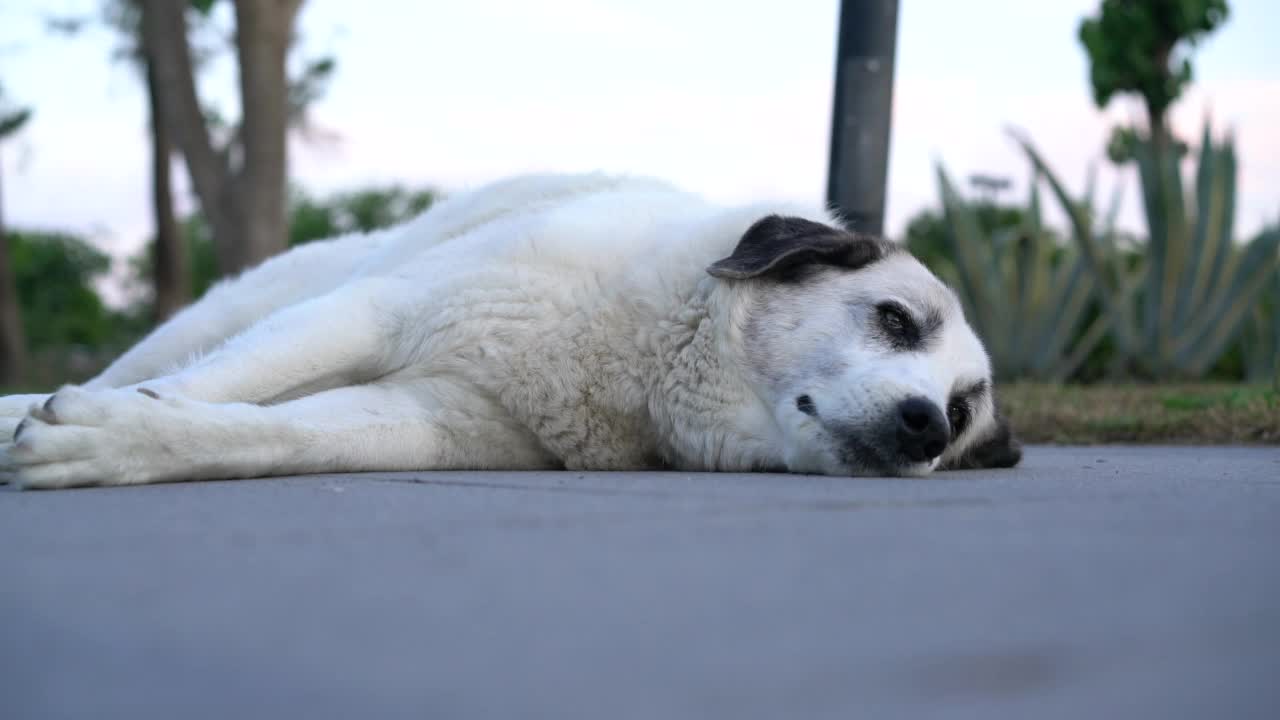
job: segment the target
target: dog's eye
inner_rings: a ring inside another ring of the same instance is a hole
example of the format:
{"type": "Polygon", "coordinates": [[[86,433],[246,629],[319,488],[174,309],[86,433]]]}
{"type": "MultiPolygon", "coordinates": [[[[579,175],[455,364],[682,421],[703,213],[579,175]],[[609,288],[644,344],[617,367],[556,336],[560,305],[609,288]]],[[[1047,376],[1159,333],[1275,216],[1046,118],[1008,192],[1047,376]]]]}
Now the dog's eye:
{"type": "Polygon", "coordinates": [[[970,419],[970,411],[967,402],[957,399],[950,402],[948,406],[947,414],[948,420],[951,426],[951,433],[953,438],[959,436],[966,428],[970,419]]]}
{"type": "Polygon", "coordinates": [[[908,312],[900,304],[892,302],[877,304],[878,321],[884,332],[893,340],[895,345],[911,346],[920,338],[915,323],[908,312]]]}

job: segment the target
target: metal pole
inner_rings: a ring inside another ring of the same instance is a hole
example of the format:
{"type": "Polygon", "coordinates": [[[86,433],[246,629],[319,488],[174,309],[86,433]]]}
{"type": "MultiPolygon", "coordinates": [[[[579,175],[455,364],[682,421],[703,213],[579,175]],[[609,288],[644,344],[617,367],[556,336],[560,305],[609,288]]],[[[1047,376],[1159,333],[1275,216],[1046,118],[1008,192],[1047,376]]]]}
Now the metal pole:
{"type": "Polygon", "coordinates": [[[842,0],[837,50],[827,202],[839,212],[853,230],[878,235],[883,233],[891,112],[898,0],[842,0]]]}

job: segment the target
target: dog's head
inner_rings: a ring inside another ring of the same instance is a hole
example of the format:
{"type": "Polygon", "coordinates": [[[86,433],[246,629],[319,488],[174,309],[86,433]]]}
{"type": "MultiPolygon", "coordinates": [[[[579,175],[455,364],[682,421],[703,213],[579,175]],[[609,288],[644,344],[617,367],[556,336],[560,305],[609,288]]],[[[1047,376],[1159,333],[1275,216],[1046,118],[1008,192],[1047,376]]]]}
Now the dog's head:
{"type": "Polygon", "coordinates": [[[922,475],[936,468],[1007,467],[1017,464],[1021,453],[995,408],[990,363],[983,346],[966,321],[956,295],[909,254],[890,243],[801,218],[772,215],[756,222],[742,237],[733,253],[708,267],[710,275],[735,285],[740,315],[742,357],[748,377],[782,429],[785,462],[789,471],[863,475],[871,474],[922,475]]]}

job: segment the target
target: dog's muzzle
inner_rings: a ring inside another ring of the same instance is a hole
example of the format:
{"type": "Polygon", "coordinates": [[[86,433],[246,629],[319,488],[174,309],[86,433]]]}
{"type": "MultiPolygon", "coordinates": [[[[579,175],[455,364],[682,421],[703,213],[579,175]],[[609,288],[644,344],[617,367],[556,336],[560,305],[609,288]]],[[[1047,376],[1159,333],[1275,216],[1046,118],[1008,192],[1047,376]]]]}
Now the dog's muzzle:
{"type": "Polygon", "coordinates": [[[928,462],[940,456],[944,451],[950,439],[950,425],[942,410],[934,402],[922,397],[912,397],[900,402],[897,407],[896,430],[896,439],[899,455],[912,462],[928,462]]]}

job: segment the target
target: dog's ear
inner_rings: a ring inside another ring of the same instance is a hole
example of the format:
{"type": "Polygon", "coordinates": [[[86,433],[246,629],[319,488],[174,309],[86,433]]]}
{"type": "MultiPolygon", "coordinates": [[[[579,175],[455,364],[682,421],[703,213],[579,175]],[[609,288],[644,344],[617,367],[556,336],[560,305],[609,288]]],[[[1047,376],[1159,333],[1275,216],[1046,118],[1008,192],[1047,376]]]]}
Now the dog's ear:
{"type": "Polygon", "coordinates": [[[731,255],[716,262],[707,268],[708,274],[721,279],[741,280],[784,273],[803,265],[817,264],[856,269],[881,259],[886,251],[886,243],[877,239],[852,233],[801,218],[770,215],[758,221],[747,230],[731,255]]]}
{"type": "Polygon", "coordinates": [[[959,457],[938,469],[947,470],[979,469],[994,468],[1011,468],[1018,464],[1023,456],[1020,444],[1013,435],[1008,421],[997,412],[995,432],[986,439],[976,444],[959,457]]]}

